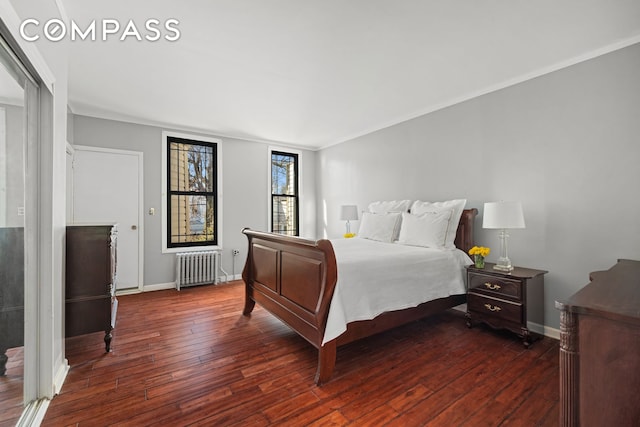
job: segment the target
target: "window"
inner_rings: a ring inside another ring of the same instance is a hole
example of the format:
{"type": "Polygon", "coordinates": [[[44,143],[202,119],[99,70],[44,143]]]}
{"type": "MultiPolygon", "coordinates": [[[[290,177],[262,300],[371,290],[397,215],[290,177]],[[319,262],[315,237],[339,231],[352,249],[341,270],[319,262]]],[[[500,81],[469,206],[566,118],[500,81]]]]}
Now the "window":
{"type": "Polygon", "coordinates": [[[271,151],[271,232],[294,236],[299,236],[299,205],[298,162],[298,154],[294,153],[278,151],[271,151]]]}
{"type": "Polygon", "coordinates": [[[166,206],[163,211],[166,215],[166,249],[195,247],[200,250],[204,246],[218,246],[220,239],[218,190],[219,156],[219,141],[196,137],[194,138],[165,134],[166,194],[165,198],[166,206]]]}

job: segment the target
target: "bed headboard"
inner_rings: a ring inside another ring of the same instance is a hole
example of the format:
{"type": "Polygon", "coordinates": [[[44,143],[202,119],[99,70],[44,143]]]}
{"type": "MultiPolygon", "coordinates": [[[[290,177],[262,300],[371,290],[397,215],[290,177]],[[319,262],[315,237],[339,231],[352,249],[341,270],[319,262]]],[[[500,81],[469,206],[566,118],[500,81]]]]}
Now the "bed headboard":
{"type": "Polygon", "coordinates": [[[466,253],[475,245],[474,238],[474,222],[478,211],[475,207],[470,209],[465,209],[461,216],[456,235],[455,241],[454,242],[456,247],[462,250],[466,253]]]}

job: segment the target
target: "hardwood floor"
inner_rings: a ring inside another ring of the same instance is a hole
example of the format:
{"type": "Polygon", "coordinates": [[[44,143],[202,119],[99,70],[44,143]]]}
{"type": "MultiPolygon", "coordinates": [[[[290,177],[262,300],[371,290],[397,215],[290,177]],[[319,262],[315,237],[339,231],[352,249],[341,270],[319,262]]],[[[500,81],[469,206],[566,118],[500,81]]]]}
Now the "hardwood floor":
{"type": "Polygon", "coordinates": [[[8,360],[6,366],[6,372],[4,376],[0,376],[0,427],[7,427],[14,426],[21,415],[23,408],[23,393],[24,371],[24,347],[7,349],[6,354],[8,360]]]}
{"type": "Polygon", "coordinates": [[[319,388],[313,384],[318,351],[257,305],[250,318],[242,316],[243,290],[241,281],[228,284],[140,294],[119,297],[119,312],[110,354],[105,354],[101,333],[71,338],[66,341],[68,359],[72,367],[61,393],[51,402],[43,426],[163,425],[252,425],[322,426],[329,425],[378,426],[489,426],[493,425],[556,426],[558,421],[558,342],[545,337],[526,351],[513,335],[479,327],[467,330],[462,312],[451,311],[339,348],[333,380],[319,388]]]}

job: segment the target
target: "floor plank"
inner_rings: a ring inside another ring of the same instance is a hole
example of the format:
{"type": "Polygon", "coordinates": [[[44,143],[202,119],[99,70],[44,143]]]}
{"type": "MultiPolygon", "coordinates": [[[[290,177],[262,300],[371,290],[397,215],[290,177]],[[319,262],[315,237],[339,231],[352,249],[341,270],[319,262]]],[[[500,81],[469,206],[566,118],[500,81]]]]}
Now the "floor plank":
{"type": "Polygon", "coordinates": [[[339,348],[333,380],[319,388],[313,383],[318,351],[259,306],[250,317],[242,316],[244,291],[240,281],[227,284],[120,296],[118,319],[110,353],[103,354],[101,333],[67,339],[66,347],[71,369],[62,391],[51,403],[42,425],[49,426],[239,425],[336,426],[513,425],[558,425],[558,342],[548,338],[535,342],[530,350],[525,350],[515,336],[483,327],[466,328],[463,313],[453,310],[339,348]]]}

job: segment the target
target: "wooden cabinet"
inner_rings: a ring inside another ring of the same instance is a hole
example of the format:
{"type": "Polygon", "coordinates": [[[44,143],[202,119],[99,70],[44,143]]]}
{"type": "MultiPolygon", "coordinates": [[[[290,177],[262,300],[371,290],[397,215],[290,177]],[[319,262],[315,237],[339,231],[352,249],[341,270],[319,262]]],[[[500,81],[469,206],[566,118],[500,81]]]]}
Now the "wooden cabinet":
{"type": "Polygon", "coordinates": [[[104,339],[107,353],[109,352],[112,336],[112,330],[115,326],[115,316],[117,308],[117,301],[115,297],[117,230],[114,225],[69,225],[67,229],[66,242],[65,321],[66,336],[70,337],[100,331],[106,332],[104,339]]]}
{"type": "Polygon", "coordinates": [[[528,347],[532,342],[533,336],[528,327],[528,322],[536,323],[540,325],[544,325],[544,275],[547,271],[517,267],[510,273],[501,272],[493,269],[494,264],[486,263],[484,268],[467,267],[467,326],[471,328],[474,320],[483,322],[494,328],[507,329],[517,334],[522,338],[524,346],[528,347]]]}
{"type": "Polygon", "coordinates": [[[5,375],[8,358],[5,351],[10,348],[22,346],[24,341],[24,227],[0,227],[0,376],[5,375]]]}
{"type": "Polygon", "coordinates": [[[565,301],[555,303],[560,312],[560,426],[640,426],[640,404],[638,398],[640,381],[640,261],[620,260],[607,271],[590,273],[591,282],[565,301]]]}

